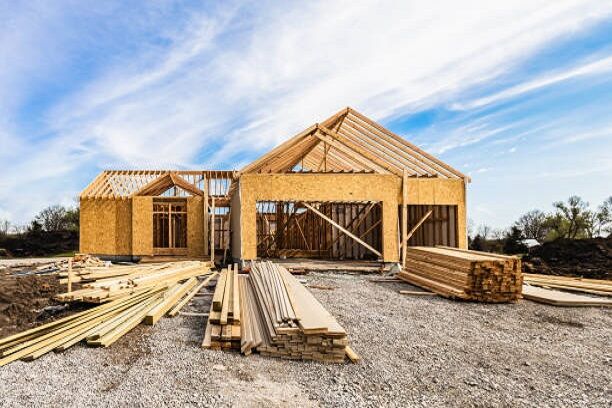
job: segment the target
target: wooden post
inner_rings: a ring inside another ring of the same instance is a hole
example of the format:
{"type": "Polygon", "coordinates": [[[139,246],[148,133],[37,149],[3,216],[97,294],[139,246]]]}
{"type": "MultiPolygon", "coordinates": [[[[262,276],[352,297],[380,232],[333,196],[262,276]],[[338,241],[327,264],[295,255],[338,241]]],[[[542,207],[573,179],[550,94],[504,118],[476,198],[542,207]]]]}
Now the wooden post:
{"type": "Polygon", "coordinates": [[[404,168],[403,171],[402,196],[402,246],[402,251],[401,255],[402,263],[402,267],[405,268],[406,266],[407,242],[408,239],[407,234],[408,223],[407,216],[407,211],[408,193],[407,189],[408,181],[408,174],[406,168],[404,168]]]}
{"type": "Polygon", "coordinates": [[[69,259],[68,262],[68,271],[67,288],[67,292],[70,293],[72,292],[72,259],[69,259]]]}
{"type": "Polygon", "coordinates": [[[214,238],[215,228],[215,200],[213,195],[212,200],[211,212],[210,225],[210,249],[211,261],[214,266],[215,256],[215,242],[214,238]]]}
{"type": "Polygon", "coordinates": [[[206,176],[207,175],[203,175],[203,220],[204,254],[205,256],[209,255],[209,242],[208,237],[209,225],[208,202],[208,180],[206,176]]]}

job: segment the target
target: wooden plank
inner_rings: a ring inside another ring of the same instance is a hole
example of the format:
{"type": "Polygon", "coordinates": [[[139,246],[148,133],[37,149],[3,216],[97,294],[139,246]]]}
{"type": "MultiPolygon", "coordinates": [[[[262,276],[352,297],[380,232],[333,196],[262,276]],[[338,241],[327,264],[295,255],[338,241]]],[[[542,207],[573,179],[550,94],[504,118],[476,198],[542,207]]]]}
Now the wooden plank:
{"type": "Polygon", "coordinates": [[[182,284],[176,284],[173,288],[169,289],[163,301],[158,305],[147,313],[144,320],[144,324],[153,325],[176,304],[178,300],[197,284],[197,279],[193,277],[182,284]]]}
{"type": "Polygon", "coordinates": [[[185,297],[170,310],[167,314],[169,317],[173,317],[178,314],[181,309],[204,287],[208,284],[208,282],[216,276],[217,271],[210,276],[192,289],[185,297]]]}
{"type": "Polygon", "coordinates": [[[538,302],[552,305],[569,307],[573,306],[578,307],[586,307],[593,306],[608,307],[612,306],[612,300],[605,298],[599,298],[546,289],[523,284],[522,293],[524,298],[538,302]]]}

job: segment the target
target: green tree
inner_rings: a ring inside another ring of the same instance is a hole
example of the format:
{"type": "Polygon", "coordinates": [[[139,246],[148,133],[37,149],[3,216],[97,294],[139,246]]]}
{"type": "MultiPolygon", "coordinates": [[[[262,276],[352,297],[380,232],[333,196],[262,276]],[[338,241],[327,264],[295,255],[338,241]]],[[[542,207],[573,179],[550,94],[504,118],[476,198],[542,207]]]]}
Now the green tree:
{"type": "Polygon", "coordinates": [[[555,232],[557,237],[574,239],[588,235],[587,230],[589,225],[590,211],[588,210],[589,204],[581,199],[579,196],[570,196],[566,202],[559,201],[552,204],[557,209],[556,214],[549,218],[547,223],[555,232]]]}
{"type": "Polygon", "coordinates": [[[507,254],[516,254],[523,253],[527,252],[528,248],[522,241],[524,237],[521,230],[517,226],[513,226],[510,230],[506,235],[503,241],[503,252],[507,254]]]}

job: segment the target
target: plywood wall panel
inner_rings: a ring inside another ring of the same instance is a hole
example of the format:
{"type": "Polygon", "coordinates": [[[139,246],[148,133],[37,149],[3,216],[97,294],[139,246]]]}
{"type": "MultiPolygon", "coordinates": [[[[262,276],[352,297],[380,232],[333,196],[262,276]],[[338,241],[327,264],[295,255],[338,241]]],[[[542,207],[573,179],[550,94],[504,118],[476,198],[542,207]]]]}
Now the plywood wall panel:
{"type": "Polygon", "coordinates": [[[187,197],[187,239],[188,253],[190,257],[204,257],[203,215],[203,197],[187,197]]]}
{"type": "Polygon", "coordinates": [[[142,256],[153,256],[153,198],[145,196],[136,196],[132,198],[132,247],[133,255],[142,256]]]}
{"type": "Polygon", "coordinates": [[[80,246],[79,251],[85,253],[103,255],[116,255],[116,201],[103,199],[98,200],[90,199],[81,199],[80,204],[80,246]]]}

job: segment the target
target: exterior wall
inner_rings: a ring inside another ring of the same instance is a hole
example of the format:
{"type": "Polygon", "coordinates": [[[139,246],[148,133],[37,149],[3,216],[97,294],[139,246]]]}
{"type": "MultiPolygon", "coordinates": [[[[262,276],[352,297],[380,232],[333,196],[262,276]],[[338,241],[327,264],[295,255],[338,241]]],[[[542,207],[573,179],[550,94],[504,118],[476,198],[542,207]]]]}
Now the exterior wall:
{"type": "Polygon", "coordinates": [[[137,196],[132,198],[132,255],[141,256],[153,256],[153,198],[146,196],[137,196]]]}
{"type": "Polygon", "coordinates": [[[240,179],[241,207],[241,217],[240,221],[242,242],[241,257],[247,260],[256,258],[256,201],[381,201],[383,208],[383,220],[382,224],[383,238],[382,252],[384,261],[393,262],[398,260],[398,229],[397,220],[398,194],[401,188],[401,180],[393,175],[367,174],[243,174],[240,179]]]}
{"type": "Polygon", "coordinates": [[[193,257],[204,257],[204,252],[203,209],[203,197],[187,197],[187,236],[188,256],[193,257]]]}
{"type": "Polygon", "coordinates": [[[127,200],[95,199],[80,199],[80,252],[101,255],[129,255],[131,252],[131,203],[127,200]]]}

